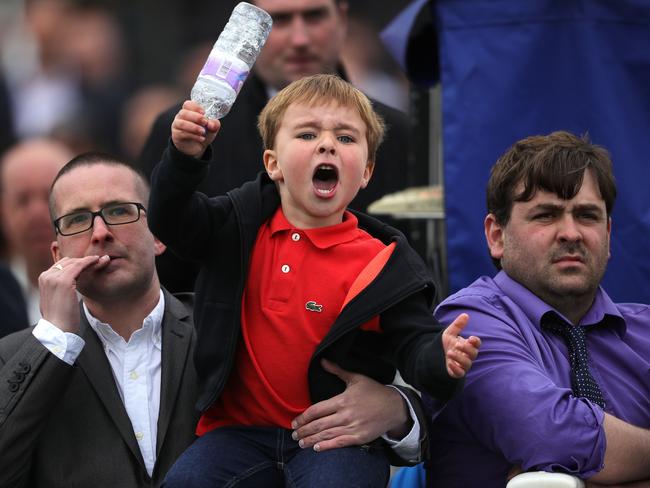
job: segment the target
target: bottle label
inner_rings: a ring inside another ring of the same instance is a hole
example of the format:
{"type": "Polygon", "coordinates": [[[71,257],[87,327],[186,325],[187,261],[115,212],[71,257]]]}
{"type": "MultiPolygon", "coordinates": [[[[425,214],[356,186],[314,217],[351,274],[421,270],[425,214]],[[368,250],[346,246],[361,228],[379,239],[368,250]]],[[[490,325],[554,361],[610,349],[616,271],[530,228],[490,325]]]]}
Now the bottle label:
{"type": "Polygon", "coordinates": [[[237,59],[222,56],[221,53],[213,51],[208,58],[200,74],[201,75],[213,76],[223,80],[229,84],[237,94],[238,93],[247,77],[249,72],[248,68],[244,62],[237,59]]]}

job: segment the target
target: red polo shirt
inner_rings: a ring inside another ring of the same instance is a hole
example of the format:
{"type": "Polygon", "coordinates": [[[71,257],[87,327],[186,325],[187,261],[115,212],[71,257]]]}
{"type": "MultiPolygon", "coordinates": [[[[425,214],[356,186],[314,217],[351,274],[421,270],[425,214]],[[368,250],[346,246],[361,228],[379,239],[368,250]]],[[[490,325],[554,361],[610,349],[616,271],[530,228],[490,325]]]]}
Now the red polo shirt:
{"type": "MultiPolygon", "coordinates": [[[[197,434],[201,435],[220,426],[235,425],[276,426],[290,428],[291,420],[311,405],[307,375],[309,362],[317,346],[325,336],[339,314],[349,289],[359,274],[373,258],[386,246],[359,228],[356,216],[346,211],[342,224],[312,229],[298,229],[292,226],[279,208],[275,215],[260,228],[251,258],[250,269],[242,302],[242,339],[239,343],[233,370],[221,396],[202,416],[197,427],[197,434]]],[[[378,328],[378,316],[363,327],[378,328]]]]}

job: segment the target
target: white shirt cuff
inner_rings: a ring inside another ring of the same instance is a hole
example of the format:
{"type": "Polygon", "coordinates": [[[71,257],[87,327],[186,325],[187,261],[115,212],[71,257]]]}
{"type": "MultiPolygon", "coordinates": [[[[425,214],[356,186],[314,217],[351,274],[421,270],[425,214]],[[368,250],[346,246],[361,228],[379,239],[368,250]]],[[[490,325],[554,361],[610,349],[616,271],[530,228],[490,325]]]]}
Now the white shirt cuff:
{"type": "Polygon", "coordinates": [[[68,364],[73,365],[84,346],[85,342],[81,337],[75,334],[63,331],[50,322],[41,318],[32,331],[35,338],[46,348],[57,357],[68,364]]]}
{"type": "Polygon", "coordinates": [[[385,434],[382,437],[396,454],[402,458],[411,462],[420,462],[420,427],[418,419],[410,402],[406,395],[403,392],[391,385],[386,385],[396,389],[404,399],[409,409],[409,414],[413,422],[413,425],[409,433],[403,438],[399,440],[392,439],[385,434]]]}

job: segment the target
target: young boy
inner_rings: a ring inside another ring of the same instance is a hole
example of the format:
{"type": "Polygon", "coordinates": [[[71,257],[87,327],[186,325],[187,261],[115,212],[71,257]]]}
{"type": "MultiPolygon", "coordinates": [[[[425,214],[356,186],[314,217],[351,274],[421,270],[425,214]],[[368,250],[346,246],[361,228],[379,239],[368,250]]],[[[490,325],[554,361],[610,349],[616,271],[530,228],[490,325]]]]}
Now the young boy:
{"type": "Polygon", "coordinates": [[[263,160],[266,173],[221,197],[209,198],[195,190],[208,170],[206,150],[221,126],[217,120],[206,120],[197,104],[187,101],[172,123],[172,142],[154,174],[148,217],[153,232],[176,252],[200,260],[203,266],[196,287],[195,325],[199,329],[195,360],[202,385],[198,405],[203,413],[196,432],[201,436],[168,474],[165,486],[248,486],[345,486],[386,486],[389,466],[381,450],[365,446],[322,451],[304,450],[291,437],[291,421],[312,403],[340,394],[345,385],[321,366],[321,359],[328,359],[349,370],[360,372],[386,384],[392,382],[396,364],[407,382],[444,400],[452,395],[477,353],[480,342],[475,336],[465,340],[457,335],[468,320],[463,315],[442,334],[430,311],[435,287],[423,262],[399,232],[370,217],[346,210],[348,204],[372,176],[376,151],[383,136],[383,125],[365,95],[334,75],[316,75],[290,84],[269,101],[258,121],[265,148],[263,160]]]}

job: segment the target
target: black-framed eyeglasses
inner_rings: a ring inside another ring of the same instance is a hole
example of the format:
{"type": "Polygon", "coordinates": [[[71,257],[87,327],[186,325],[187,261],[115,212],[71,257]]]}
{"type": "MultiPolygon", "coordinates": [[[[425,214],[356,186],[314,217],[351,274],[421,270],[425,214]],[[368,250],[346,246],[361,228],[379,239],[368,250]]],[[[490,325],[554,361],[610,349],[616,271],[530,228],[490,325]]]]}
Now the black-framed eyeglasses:
{"type": "Polygon", "coordinates": [[[78,234],[93,228],[95,217],[100,216],[106,225],[121,225],[135,222],[140,219],[141,211],[146,213],[146,209],[142,204],[135,202],[125,202],[123,203],[114,203],[106,206],[95,212],[89,211],[81,211],[68,214],[58,218],[53,223],[57,233],[64,236],[68,236],[78,234]]]}

